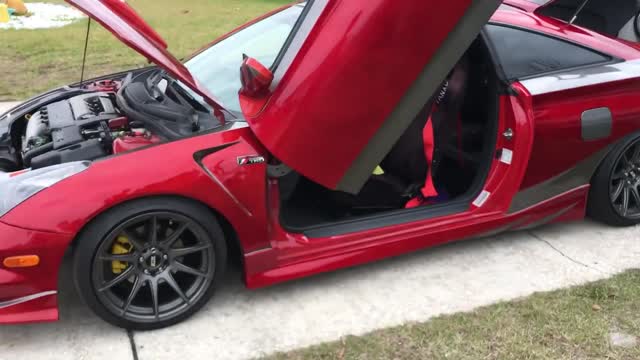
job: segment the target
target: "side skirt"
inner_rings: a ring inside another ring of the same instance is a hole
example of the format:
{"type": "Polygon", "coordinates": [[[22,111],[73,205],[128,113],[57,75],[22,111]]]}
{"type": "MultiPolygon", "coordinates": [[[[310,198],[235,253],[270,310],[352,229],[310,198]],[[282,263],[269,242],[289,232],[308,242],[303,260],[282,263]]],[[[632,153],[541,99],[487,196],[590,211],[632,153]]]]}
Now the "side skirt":
{"type": "MultiPolygon", "coordinates": [[[[469,221],[461,225],[453,225],[441,228],[427,235],[408,236],[400,232],[386,241],[375,239],[348,249],[319,251],[314,255],[295,263],[277,265],[273,268],[252,274],[245,272],[245,283],[248,288],[258,288],[304,277],[359,265],[416,251],[466,239],[493,236],[504,232],[529,228],[553,222],[578,220],[584,217],[589,186],[583,185],[523,210],[509,215],[499,214],[491,214],[476,222],[469,221]]],[[[287,258],[287,250],[270,249],[245,255],[245,263],[250,270],[253,265],[264,264],[268,260],[287,258]]]]}
{"type": "Polygon", "coordinates": [[[57,291],[48,291],[21,298],[5,301],[0,303],[0,324],[22,324],[36,322],[48,322],[57,321],[59,314],[58,310],[57,291]]]}

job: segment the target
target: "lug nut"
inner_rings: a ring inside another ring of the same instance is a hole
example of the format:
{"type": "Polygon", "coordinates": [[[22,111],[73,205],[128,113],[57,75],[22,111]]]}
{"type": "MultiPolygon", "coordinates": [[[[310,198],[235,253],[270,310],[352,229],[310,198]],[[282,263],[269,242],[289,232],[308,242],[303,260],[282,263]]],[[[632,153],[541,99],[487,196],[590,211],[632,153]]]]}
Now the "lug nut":
{"type": "Polygon", "coordinates": [[[168,255],[165,254],[163,257],[163,259],[166,259],[164,260],[168,259],[168,255]]]}
{"type": "Polygon", "coordinates": [[[144,262],[144,258],[142,257],[140,257],[139,260],[140,263],[143,263],[144,262]]]}

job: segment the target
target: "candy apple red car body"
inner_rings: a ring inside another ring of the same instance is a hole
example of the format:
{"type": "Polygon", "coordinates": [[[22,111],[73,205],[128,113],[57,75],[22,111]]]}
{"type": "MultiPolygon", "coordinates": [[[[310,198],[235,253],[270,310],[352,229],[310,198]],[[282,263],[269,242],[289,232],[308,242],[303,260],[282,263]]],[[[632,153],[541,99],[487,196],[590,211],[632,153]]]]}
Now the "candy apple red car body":
{"type": "MultiPolygon", "coordinates": [[[[262,98],[241,98],[248,125],[227,124],[227,129],[152,146],[95,161],[85,170],[33,196],[0,218],[0,257],[36,254],[42,259],[38,267],[15,269],[0,267],[0,323],[56,320],[58,271],[63,255],[92,220],[117,206],[133,200],[157,197],[190,199],[211,209],[211,216],[222,224],[229,242],[240,250],[246,286],[255,288],[401,254],[454,241],[584,217],[593,173],[612,146],[640,129],[640,91],[637,77],[628,76],[583,86],[531,93],[541,85],[534,80],[516,81],[499,98],[495,155],[480,194],[459,211],[441,216],[422,216],[431,209],[418,208],[384,216],[390,224],[378,227],[361,226],[356,220],[335,231],[294,232],[281,224],[278,180],[267,175],[269,164],[276,158],[302,175],[330,189],[357,192],[380,159],[379,151],[389,151],[388,134],[400,131],[388,123],[399,108],[411,102],[407,95],[418,82],[434,93],[456,60],[476,35],[461,30],[460,22],[475,23],[479,29],[493,13],[491,23],[523,28],[569,41],[608,55],[624,63],[640,59],[638,46],[534,13],[539,6],[523,0],[506,1],[512,8],[495,11],[499,1],[450,1],[446,10],[434,11],[438,2],[419,0],[400,6],[392,0],[344,1],[316,1],[282,55],[270,92],[262,98]],[[607,106],[613,119],[609,136],[585,142],[580,116],[583,110],[607,106]],[[244,167],[238,159],[249,156],[265,159],[244,167]],[[415,30],[423,28],[429,23],[429,40],[415,30]],[[370,69],[397,69],[372,74],[370,69]]],[[[161,65],[198,92],[216,111],[223,106],[167,52],[163,40],[125,6],[114,0],[91,1],[68,0],[86,12],[102,12],[95,18],[128,44],[161,65]]]]}

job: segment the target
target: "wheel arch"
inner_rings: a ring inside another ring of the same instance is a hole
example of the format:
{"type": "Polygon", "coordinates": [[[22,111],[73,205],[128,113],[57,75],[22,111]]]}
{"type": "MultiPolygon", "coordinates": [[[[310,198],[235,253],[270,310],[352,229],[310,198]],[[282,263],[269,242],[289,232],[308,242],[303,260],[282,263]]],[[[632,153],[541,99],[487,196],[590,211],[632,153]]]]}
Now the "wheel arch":
{"type": "Polygon", "coordinates": [[[640,131],[635,131],[621,138],[614,143],[610,144],[603,159],[597,168],[590,180],[590,188],[587,200],[587,215],[593,219],[605,224],[618,227],[636,225],[638,220],[619,213],[612,202],[610,196],[611,177],[616,168],[618,161],[629,148],[636,146],[638,141],[640,141],[640,131]]]}
{"type": "Polygon", "coordinates": [[[618,149],[618,147],[624,146],[625,143],[635,138],[640,138],[640,131],[636,131],[622,137],[611,143],[605,147],[601,151],[602,155],[596,166],[594,168],[590,178],[590,185],[593,184],[594,179],[600,169],[608,158],[610,156],[618,149]]]}
{"type": "Polygon", "coordinates": [[[245,272],[244,261],[244,249],[239,239],[237,231],[230,221],[219,211],[203,201],[182,195],[170,194],[164,194],[162,195],[152,195],[135,198],[112,204],[87,220],[76,233],[68,246],[71,251],[75,251],[76,246],[84,231],[97,219],[104,214],[128,203],[145,200],[162,198],[186,201],[206,208],[218,221],[224,235],[228,251],[229,259],[233,261],[238,261],[243,273],[245,272]]]}

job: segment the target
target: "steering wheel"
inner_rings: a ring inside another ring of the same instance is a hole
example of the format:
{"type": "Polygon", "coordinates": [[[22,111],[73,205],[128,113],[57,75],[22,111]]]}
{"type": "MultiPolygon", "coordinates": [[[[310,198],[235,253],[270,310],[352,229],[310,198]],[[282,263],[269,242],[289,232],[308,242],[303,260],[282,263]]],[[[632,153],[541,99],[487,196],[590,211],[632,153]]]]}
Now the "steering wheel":
{"type": "MultiPolygon", "coordinates": [[[[163,102],[166,99],[180,106],[184,107],[191,108],[191,104],[185,99],[183,94],[175,90],[174,85],[176,81],[170,77],[165,77],[166,73],[164,70],[159,70],[154,73],[148,78],[147,89],[150,95],[159,102],[163,102]],[[162,80],[167,81],[165,92],[161,90],[159,85],[162,80]],[[167,96],[169,91],[172,91],[173,96],[167,96]]],[[[199,128],[199,118],[195,110],[191,115],[191,121],[194,128],[195,129],[199,128]]]]}

